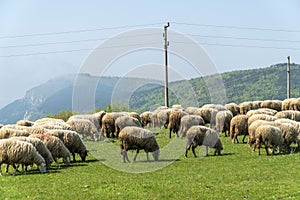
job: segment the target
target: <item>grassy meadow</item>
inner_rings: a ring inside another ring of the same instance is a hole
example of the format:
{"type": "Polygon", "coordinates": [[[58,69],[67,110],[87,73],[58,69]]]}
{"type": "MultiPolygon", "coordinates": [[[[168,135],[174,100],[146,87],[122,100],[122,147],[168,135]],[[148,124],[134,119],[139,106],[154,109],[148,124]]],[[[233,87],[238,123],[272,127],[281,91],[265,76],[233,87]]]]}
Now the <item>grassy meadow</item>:
{"type": "MultiPolygon", "coordinates": [[[[261,151],[262,155],[258,157],[257,152],[253,152],[246,144],[232,144],[229,138],[221,135],[223,146],[222,156],[213,156],[213,150],[209,151],[211,155],[194,158],[190,150],[188,159],[184,157],[185,147],[184,140],[180,142],[181,146],[177,151],[182,151],[181,155],[166,166],[158,170],[144,173],[130,173],[114,169],[101,162],[101,156],[104,152],[93,153],[97,146],[104,142],[88,144],[90,151],[87,162],[77,162],[68,167],[61,164],[60,168],[56,168],[52,163],[52,169],[41,175],[34,166],[27,174],[12,176],[12,170],[0,178],[0,199],[300,199],[300,153],[270,156],[266,156],[265,149],[261,151]]],[[[125,168],[132,168],[142,165],[154,166],[153,162],[145,162],[146,158],[144,153],[140,153],[136,162],[122,163],[120,155],[115,155],[119,165],[125,168]]],[[[162,130],[157,135],[157,140],[161,148],[169,143],[168,130],[162,130]]],[[[204,149],[197,147],[196,151],[198,155],[204,149]]],[[[134,154],[129,152],[128,155],[131,161],[134,154]]],[[[112,144],[119,148],[118,141],[112,144]]],[[[161,153],[163,163],[166,156],[161,153]]],[[[4,164],[1,169],[4,173],[4,164]]],[[[148,155],[152,161],[152,155],[148,155]]]]}

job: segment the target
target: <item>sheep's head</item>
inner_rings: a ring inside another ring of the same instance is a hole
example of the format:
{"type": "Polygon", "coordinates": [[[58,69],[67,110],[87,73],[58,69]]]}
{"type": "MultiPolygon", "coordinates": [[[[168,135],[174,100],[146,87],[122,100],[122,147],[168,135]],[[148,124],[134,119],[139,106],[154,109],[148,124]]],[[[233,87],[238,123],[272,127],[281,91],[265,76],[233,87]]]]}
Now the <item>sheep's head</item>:
{"type": "Polygon", "coordinates": [[[221,150],[223,150],[223,146],[220,139],[218,139],[214,147],[215,149],[215,155],[221,155],[221,150]]]}
{"type": "Polygon", "coordinates": [[[153,152],[152,151],[152,155],[155,161],[159,161],[158,160],[160,154],[160,150],[159,149],[157,150],[153,152]]]}
{"type": "Polygon", "coordinates": [[[65,157],[67,158],[63,158],[63,163],[64,161],[65,165],[69,166],[70,164],[70,156],[65,157]]]}
{"type": "Polygon", "coordinates": [[[88,155],[88,150],[85,150],[80,153],[80,156],[83,162],[84,161],[86,160],[87,153],[88,155]]]}
{"type": "Polygon", "coordinates": [[[41,173],[45,173],[46,171],[46,164],[44,163],[40,163],[42,164],[38,165],[39,170],[41,173]]]}

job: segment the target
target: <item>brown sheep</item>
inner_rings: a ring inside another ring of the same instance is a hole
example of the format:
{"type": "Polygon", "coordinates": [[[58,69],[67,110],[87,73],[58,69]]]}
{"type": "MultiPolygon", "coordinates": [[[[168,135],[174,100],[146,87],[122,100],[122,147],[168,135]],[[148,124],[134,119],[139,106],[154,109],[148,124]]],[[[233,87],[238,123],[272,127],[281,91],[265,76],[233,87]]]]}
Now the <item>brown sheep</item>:
{"type": "Polygon", "coordinates": [[[171,136],[172,130],[174,134],[175,133],[177,137],[179,137],[178,132],[180,127],[181,119],[181,112],[179,111],[174,111],[170,113],[168,126],[169,130],[169,138],[173,137],[171,136]]]}

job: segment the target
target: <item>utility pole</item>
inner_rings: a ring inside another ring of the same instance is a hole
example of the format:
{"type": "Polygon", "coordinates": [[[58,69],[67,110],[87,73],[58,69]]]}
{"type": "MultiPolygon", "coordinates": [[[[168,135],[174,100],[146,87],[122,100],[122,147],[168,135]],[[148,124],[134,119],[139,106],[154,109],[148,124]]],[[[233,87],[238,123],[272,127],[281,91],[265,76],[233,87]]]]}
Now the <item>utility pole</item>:
{"type": "Polygon", "coordinates": [[[288,59],[287,66],[287,98],[290,98],[290,56],[288,56],[287,59],[288,59]]]}
{"type": "Polygon", "coordinates": [[[168,58],[167,49],[169,45],[169,43],[167,39],[167,29],[170,25],[168,21],[167,23],[168,24],[164,26],[164,32],[163,36],[164,38],[164,44],[165,60],[165,106],[168,107],[169,107],[168,90],[168,58]]]}

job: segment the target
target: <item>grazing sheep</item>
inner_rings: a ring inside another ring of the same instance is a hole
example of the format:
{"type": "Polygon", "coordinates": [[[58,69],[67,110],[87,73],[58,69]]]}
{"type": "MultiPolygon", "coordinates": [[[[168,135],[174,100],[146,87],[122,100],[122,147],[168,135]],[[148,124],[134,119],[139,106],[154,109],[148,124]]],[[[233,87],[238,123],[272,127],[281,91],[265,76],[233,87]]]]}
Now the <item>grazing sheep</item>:
{"type": "Polygon", "coordinates": [[[118,112],[113,112],[111,113],[107,113],[107,114],[103,116],[102,121],[102,125],[101,132],[108,138],[110,138],[110,134],[112,134],[113,139],[115,136],[115,122],[117,118],[125,115],[124,113],[118,112]]]}
{"type": "Polygon", "coordinates": [[[159,147],[154,135],[149,130],[138,127],[132,127],[134,126],[130,127],[126,127],[122,129],[119,135],[120,141],[121,154],[123,157],[123,162],[129,161],[127,154],[128,149],[129,150],[137,150],[136,155],[135,155],[133,160],[135,161],[137,156],[139,152],[139,150],[143,150],[146,152],[147,160],[148,161],[149,159],[148,152],[152,152],[153,157],[155,161],[157,161],[159,156],[159,151],[160,153],[159,147]]]}
{"type": "Polygon", "coordinates": [[[232,143],[235,143],[235,140],[238,144],[239,143],[238,139],[238,135],[244,135],[243,139],[242,140],[243,144],[245,142],[244,140],[245,138],[248,134],[248,119],[247,115],[240,114],[232,118],[232,119],[230,123],[230,137],[232,141],[232,143]]]}
{"type": "Polygon", "coordinates": [[[142,124],[144,127],[151,123],[151,118],[152,112],[148,111],[146,111],[142,113],[141,112],[140,116],[142,124]]]}
{"type": "Polygon", "coordinates": [[[216,124],[216,115],[218,111],[219,110],[217,110],[213,108],[203,108],[202,106],[202,108],[195,113],[195,114],[200,116],[204,119],[205,123],[209,123],[210,124],[210,128],[214,128],[216,124]]]}
{"type": "Polygon", "coordinates": [[[260,114],[265,114],[273,116],[277,113],[277,111],[272,109],[266,108],[261,108],[257,109],[248,111],[246,115],[249,117],[253,116],[251,115],[260,114]]]}
{"type": "Polygon", "coordinates": [[[181,111],[174,111],[170,113],[168,126],[169,130],[169,138],[171,138],[171,134],[173,130],[173,134],[174,132],[178,138],[179,137],[178,132],[180,127],[181,119],[181,111]]]}
{"type": "Polygon", "coordinates": [[[82,161],[85,161],[88,151],[85,145],[77,132],[73,131],[65,130],[50,130],[46,133],[59,138],[67,148],[69,150],[73,157],[73,161],[75,162],[76,161],[75,157],[75,153],[78,153],[80,156],[82,161]]]}
{"type": "Polygon", "coordinates": [[[54,160],[50,151],[49,150],[41,140],[37,138],[25,137],[26,136],[21,136],[19,137],[12,137],[11,139],[19,140],[22,141],[27,142],[32,144],[41,155],[44,159],[46,164],[46,168],[49,169],[50,169],[51,164],[54,160]]]}
{"type": "Polygon", "coordinates": [[[62,157],[63,158],[63,162],[68,166],[70,165],[70,152],[59,138],[56,137],[49,134],[33,134],[28,137],[30,137],[37,138],[41,140],[42,140],[45,145],[49,150],[57,166],[59,166],[58,159],[62,157]]]}
{"type": "Polygon", "coordinates": [[[280,100],[264,100],[266,101],[262,101],[260,107],[263,108],[267,108],[272,109],[277,111],[281,111],[282,107],[282,101],[280,100]]]}
{"type": "Polygon", "coordinates": [[[186,148],[185,157],[187,157],[188,152],[192,146],[192,150],[194,157],[197,157],[195,152],[195,148],[198,146],[202,146],[202,145],[206,146],[206,156],[208,156],[208,147],[212,148],[216,148],[215,149],[214,155],[221,155],[221,151],[223,148],[222,144],[217,132],[214,130],[210,128],[208,128],[204,126],[193,126],[187,131],[186,142],[186,148]]]}
{"type": "Polygon", "coordinates": [[[300,111],[290,110],[285,110],[287,111],[282,111],[277,113],[275,116],[275,117],[280,118],[286,118],[300,122],[300,111]]]}
{"type": "Polygon", "coordinates": [[[107,113],[103,111],[98,112],[93,114],[80,114],[71,116],[68,120],[69,122],[69,120],[78,119],[85,119],[89,120],[94,124],[98,131],[99,132],[101,131],[102,121],[103,116],[107,113]]]}
{"type": "Polygon", "coordinates": [[[126,115],[124,116],[118,117],[115,121],[115,126],[116,136],[118,139],[120,131],[124,128],[128,126],[131,126],[142,127],[142,125],[140,121],[136,118],[135,117],[127,116],[126,115]]]}
{"type": "Polygon", "coordinates": [[[99,136],[100,134],[93,122],[92,123],[89,119],[79,118],[69,118],[67,122],[72,128],[75,131],[82,136],[85,141],[88,138],[86,137],[90,137],[92,140],[97,141],[100,139],[99,136]]]}
{"type": "Polygon", "coordinates": [[[10,125],[6,125],[1,129],[10,129],[21,130],[26,131],[30,134],[42,134],[46,132],[47,130],[47,129],[40,127],[33,127],[21,126],[13,124],[8,124],[10,125]]]}
{"type": "Polygon", "coordinates": [[[226,110],[225,106],[224,106],[220,104],[206,104],[201,107],[202,108],[210,108],[218,110],[216,111],[221,111],[226,110]]]}
{"type": "Polygon", "coordinates": [[[181,118],[180,127],[181,138],[186,137],[186,133],[190,127],[197,125],[203,125],[204,127],[205,123],[202,117],[197,115],[186,115],[181,118]]]}
{"type": "Polygon", "coordinates": [[[240,110],[239,106],[235,103],[228,103],[230,104],[226,104],[225,107],[226,109],[232,112],[233,117],[239,114],[240,114],[240,110]]]}
{"type": "Polygon", "coordinates": [[[34,125],[34,122],[27,120],[20,120],[18,121],[17,121],[16,125],[23,126],[29,126],[30,127],[34,125]]]}
{"type": "Polygon", "coordinates": [[[227,132],[231,131],[230,130],[230,122],[233,117],[232,112],[228,110],[223,110],[225,111],[219,111],[216,115],[216,130],[219,132],[225,133],[225,137],[227,137],[227,132]]]}
{"type": "Polygon", "coordinates": [[[259,120],[272,121],[276,121],[274,120],[279,119],[275,116],[271,116],[266,114],[254,114],[256,115],[251,115],[253,116],[249,117],[248,122],[248,128],[254,121],[259,120]]]}
{"type": "MultiPolygon", "coordinates": [[[[22,173],[24,173],[24,165],[29,165],[36,164],[38,167],[41,173],[45,173],[46,171],[46,166],[44,158],[38,153],[35,147],[31,144],[30,143],[17,140],[8,138],[10,139],[1,139],[0,142],[0,176],[2,176],[2,174],[1,165],[4,163],[10,165],[18,164],[22,164],[22,173]]],[[[15,175],[17,170],[17,168],[15,168],[13,175],[15,175]]]]}
{"type": "Polygon", "coordinates": [[[281,130],[277,127],[270,125],[262,125],[258,127],[256,131],[256,144],[254,148],[254,151],[256,146],[258,149],[258,155],[260,155],[260,149],[262,144],[264,144],[267,156],[269,154],[268,150],[271,145],[272,147],[272,154],[274,154],[275,149],[283,144],[284,141],[283,136],[281,130]]]}
{"type": "Polygon", "coordinates": [[[139,114],[135,112],[131,112],[127,115],[134,118],[136,118],[139,122],[142,127],[143,125],[142,120],[139,114]]]}
{"type": "Polygon", "coordinates": [[[28,132],[24,130],[20,130],[8,128],[1,128],[0,131],[0,139],[9,138],[17,136],[29,136],[30,134],[28,132]]]}
{"type": "Polygon", "coordinates": [[[152,112],[151,118],[151,122],[153,127],[157,127],[161,128],[159,124],[158,114],[160,111],[168,109],[168,107],[164,106],[160,106],[162,107],[159,107],[155,110],[152,112]]]}

